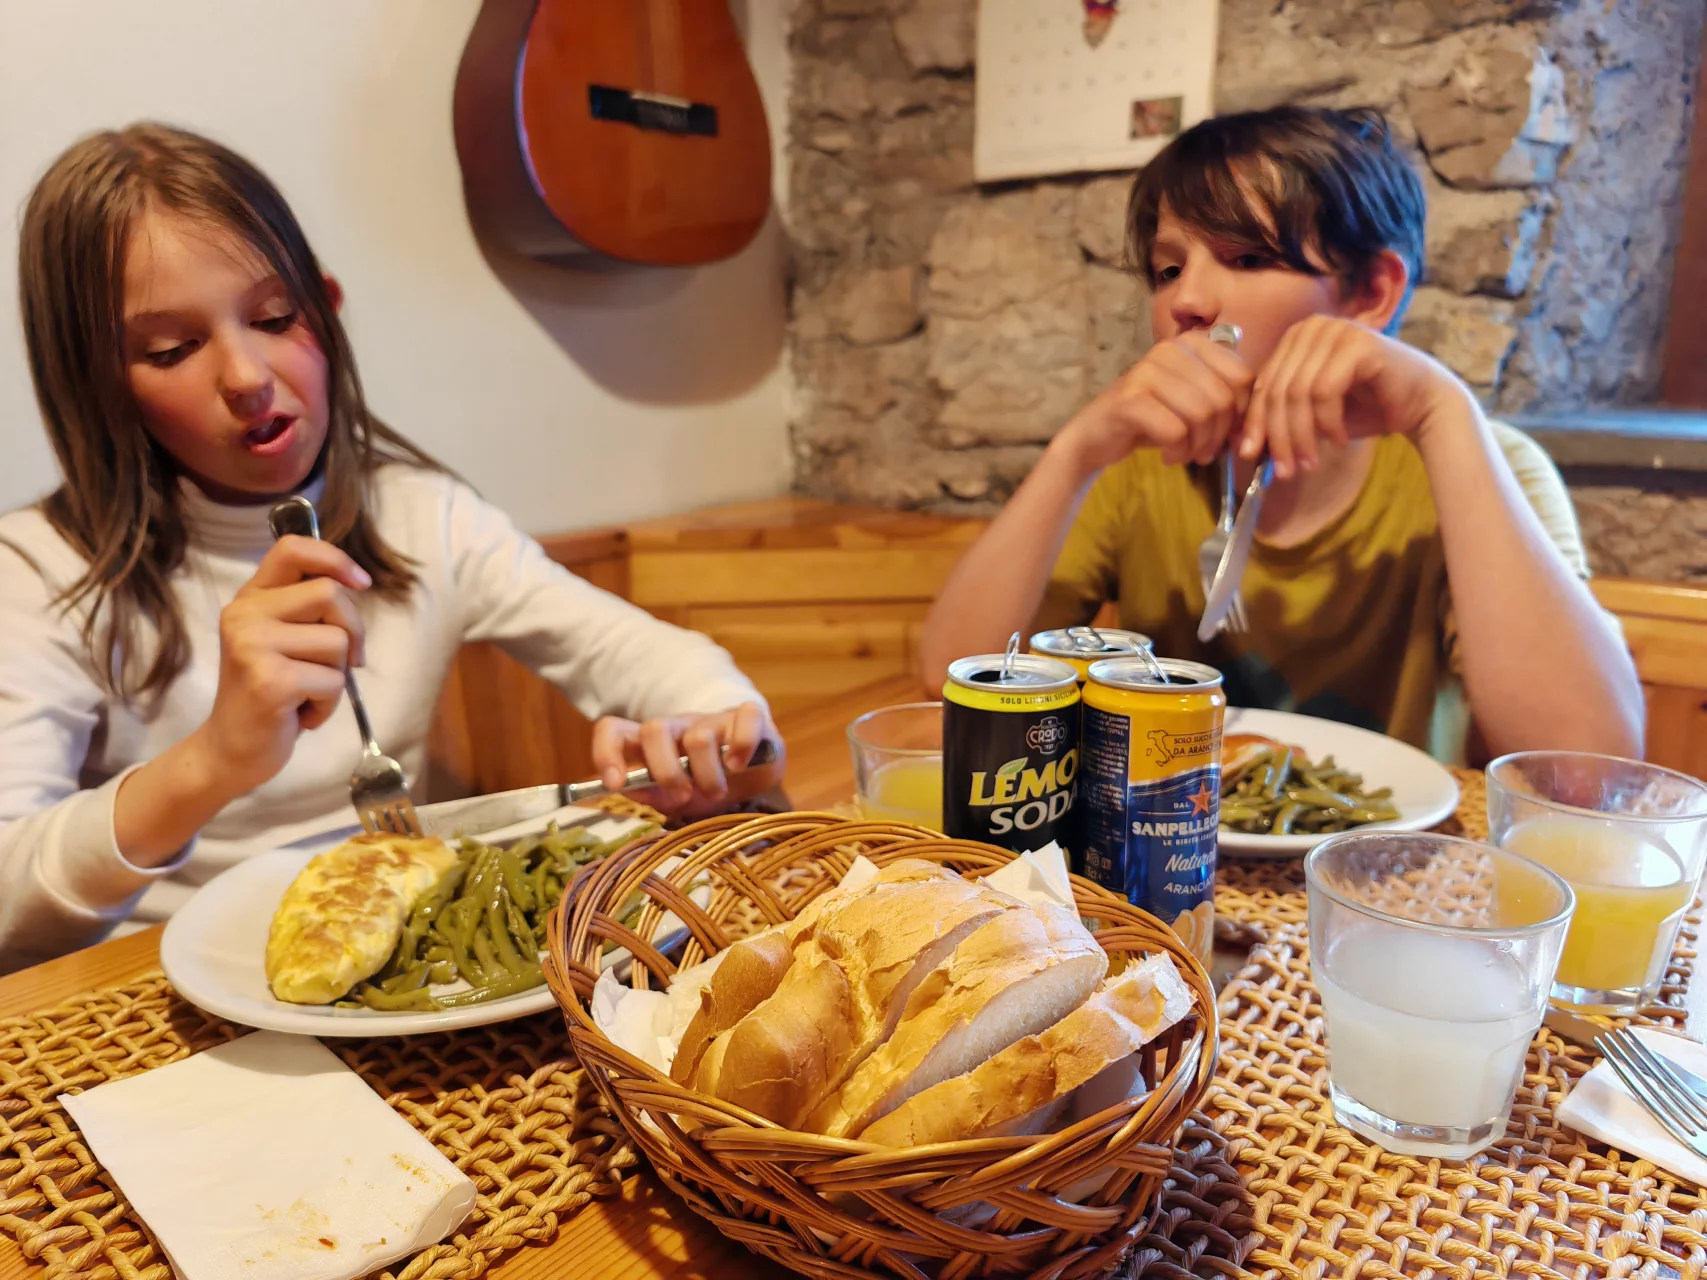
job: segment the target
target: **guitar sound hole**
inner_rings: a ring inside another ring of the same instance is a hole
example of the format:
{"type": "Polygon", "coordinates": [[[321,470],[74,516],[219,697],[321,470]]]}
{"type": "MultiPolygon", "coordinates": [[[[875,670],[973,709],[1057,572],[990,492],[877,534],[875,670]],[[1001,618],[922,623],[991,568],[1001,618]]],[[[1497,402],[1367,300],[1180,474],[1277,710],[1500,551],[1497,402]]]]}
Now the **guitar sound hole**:
{"type": "Polygon", "coordinates": [[[642,129],[667,133],[715,137],[718,133],[717,109],[713,106],[655,94],[639,93],[603,85],[589,85],[589,105],[593,118],[630,124],[642,129]]]}

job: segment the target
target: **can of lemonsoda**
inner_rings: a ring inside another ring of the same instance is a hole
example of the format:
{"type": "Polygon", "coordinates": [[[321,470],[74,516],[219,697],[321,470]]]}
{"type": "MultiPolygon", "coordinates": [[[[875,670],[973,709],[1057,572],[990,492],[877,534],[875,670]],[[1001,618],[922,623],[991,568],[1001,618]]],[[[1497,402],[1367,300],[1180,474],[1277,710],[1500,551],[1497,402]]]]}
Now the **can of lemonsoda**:
{"type": "Polygon", "coordinates": [[[1213,896],[1219,814],[1222,733],[1226,701],[1220,671],[1203,664],[1168,658],[1153,659],[1167,681],[1160,681],[1150,659],[1121,658],[1092,663],[1083,695],[1079,871],[1169,924],[1207,964],[1213,938],[1213,896]]]}
{"type": "Polygon", "coordinates": [[[951,663],[943,690],[943,827],[948,836],[982,841],[1023,852],[1043,847],[1053,840],[1069,851],[1079,757],[1079,686],[1073,668],[1052,659],[1010,653],[966,657],[951,663]]]}

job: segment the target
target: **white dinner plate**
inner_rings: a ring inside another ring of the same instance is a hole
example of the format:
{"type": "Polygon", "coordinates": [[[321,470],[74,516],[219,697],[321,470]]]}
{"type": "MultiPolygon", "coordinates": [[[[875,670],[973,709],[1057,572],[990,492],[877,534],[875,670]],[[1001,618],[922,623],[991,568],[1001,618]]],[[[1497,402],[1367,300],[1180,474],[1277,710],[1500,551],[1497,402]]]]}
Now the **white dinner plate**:
{"type": "MultiPolygon", "coordinates": [[[[1398,820],[1364,826],[1355,830],[1423,830],[1437,825],[1455,812],[1459,798],[1458,783],[1447,769],[1425,753],[1396,739],[1338,722],[1284,712],[1229,707],[1226,714],[1225,734],[1261,734],[1301,748],[1314,764],[1331,755],[1337,766],[1362,776],[1365,790],[1392,788],[1391,803],[1400,811],[1398,820]]],[[[1326,837],[1311,834],[1280,836],[1242,834],[1223,828],[1219,833],[1219,852],[1249,858],[1299,858],[1326,837]]]]}
{"type": "MultiPolygon", "coordinates": [[[[340,832],[314,843],[263,853],[235,864],[202,887],[167,923],[160,945],[161,966],[171,984],[185,1000],[218,1017],[253,1028],[322,1037],[423,1034],[498,1022],[555,1008],[555,999],[545,985],[501,999],[446,1010],[425,1012],[352,1009],[284,1003],[272,997],[264,972],[264,950],[271,921],[283,895],[303,867],[317,853],[354,833],[340,832]]],[[[587,809],[568,809],[485,835],[506,842],[543,831],[549,821],[564,822],[587,816],[587,809]]],[[[587,829],[605,841],[645,825],[638,819],[610,818],[587,829]]],[[[669,916],[659,932],[667,932],[669,916]]]]}

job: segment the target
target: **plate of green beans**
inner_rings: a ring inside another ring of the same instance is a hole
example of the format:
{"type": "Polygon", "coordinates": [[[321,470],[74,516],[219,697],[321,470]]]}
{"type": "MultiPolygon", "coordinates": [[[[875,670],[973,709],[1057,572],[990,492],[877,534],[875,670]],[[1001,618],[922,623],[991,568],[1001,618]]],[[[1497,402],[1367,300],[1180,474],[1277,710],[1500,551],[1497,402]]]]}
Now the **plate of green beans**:
{"type": "MultiPolygon", "coordinates": [[[[161,943],[161,964],[178,994],[213,1015],[254,1028],[320,1036],[412,1035],[491,1023],[556,1008],[540,969],[547,917],[578,870],[652,829],[637,819],[609,817],[587,826],[563,826],[584,813],[568,811],[482,837],[448,839],[458,862],[413,908],[386,965],[334,1005],[301,1005],[275,1000],[267,984],[263,960],[268,930],[282,895],[314,855],[347,837],[348,832],[243,859],[207,883],[170,920],[161,943]]],[[[660,927],[659,940],[672,930],[668,916],[660,927]]]]}
{"type": "Polygon", "coordinates": [[[1335,831],[1370,828],[1423,830],[1441,823],[1455,811],[1459,796],[1457,782],[1446,768],[1413,746],[1357,726],[1284,712],[1229,707],[1225,725],[1220,804],[1219,850],[1229,855],[1262,858],[1298,858],[1335,831]]]}
{"type": "MultiPolygon", "coordinates": [[[[337,1003],[340,1008],[389,1012],[435,1012],[502,1000],[543,986],[540,958],[547,948],[546,922],[567,884],[580,869],[645,832],[641,829],[604,838],[583,828],[559,829],[553,824],[543,832],[504,845],[468,838],[453,842],[459,862],[417,903],[404,925],[399,944],[384,967],[337,1003]]],[[[632,926],[643,904],[636,897],[620,920],[632,926]]]]}

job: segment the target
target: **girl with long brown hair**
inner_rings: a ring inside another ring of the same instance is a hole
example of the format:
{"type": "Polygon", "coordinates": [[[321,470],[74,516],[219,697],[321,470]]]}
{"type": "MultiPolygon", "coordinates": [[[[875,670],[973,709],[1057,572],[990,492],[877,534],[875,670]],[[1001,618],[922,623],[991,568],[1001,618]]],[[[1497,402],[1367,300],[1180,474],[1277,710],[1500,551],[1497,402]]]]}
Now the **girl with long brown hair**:
{"type": "Polygon", "coordinates": [[[596,724],[593,755],[609,780],[642,759],[660,781],[664,806],[699,809],[773,785],[781,764],[726,778],[719,756],[738,768],[772,729],[764,702],[719,647],[664,623],[568,574],[508,519],[369,412],[339,315],[340,286],[322,271],[284,198],[252,164],[222,145],[180,129],[145,123],[78,141],[47,170],[25,207],[20,244],[21,302],[32,380],[64,483],[41,503],[0,517],[0,972],[95,941],[123,920],[162,920],[197,886],[240,857],[349,822],[347,780],[359,739],[341,698],[346,664],[357,664],[377,739],[418,776],[433,707],[459,645],[492,640],[561,687],[596,724]],[[297,492],[315,502],[324,541],[270,538],[270,504],[297,492]]]}

